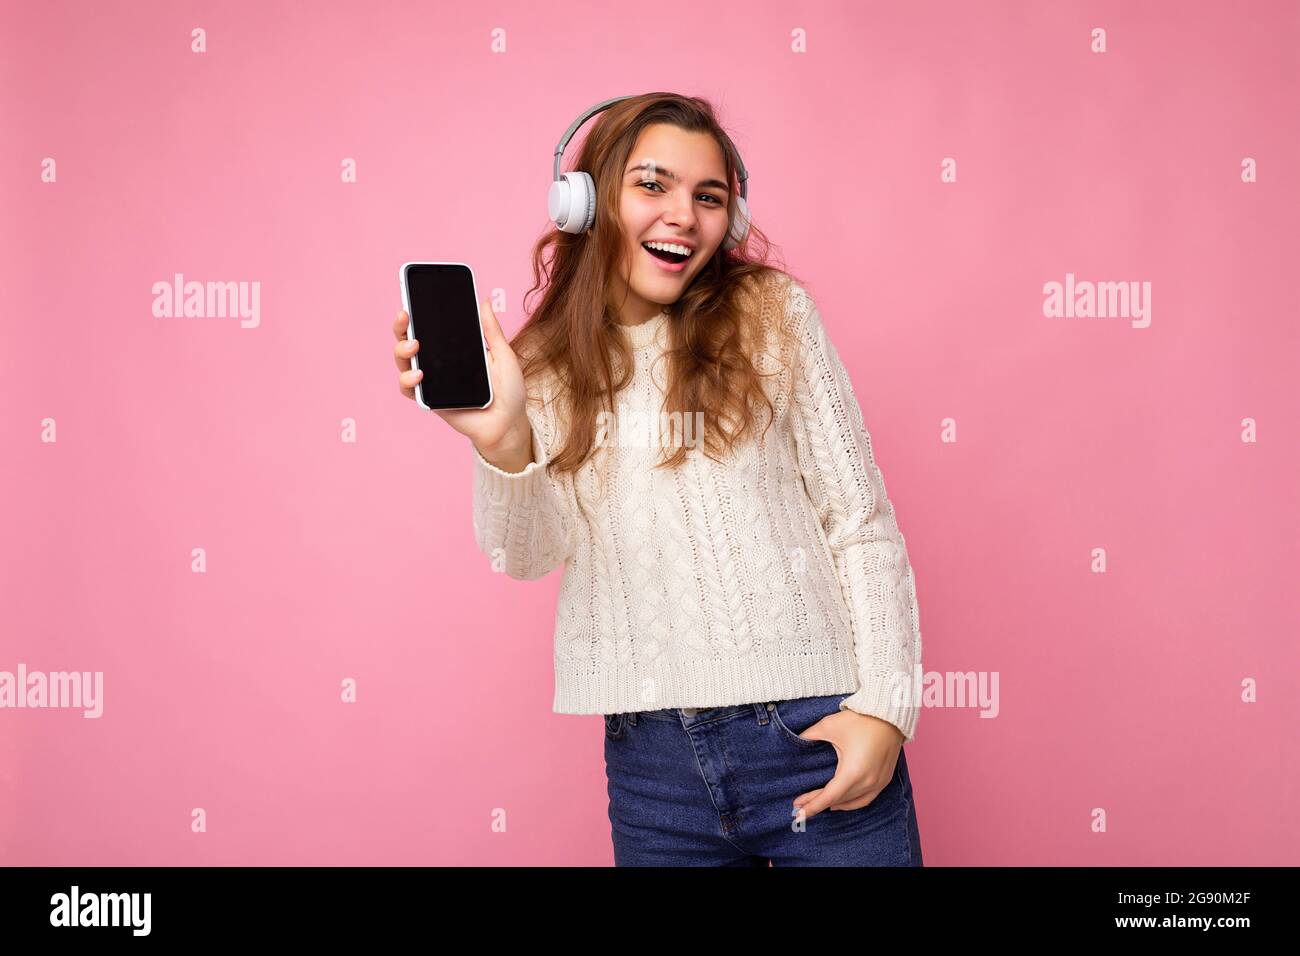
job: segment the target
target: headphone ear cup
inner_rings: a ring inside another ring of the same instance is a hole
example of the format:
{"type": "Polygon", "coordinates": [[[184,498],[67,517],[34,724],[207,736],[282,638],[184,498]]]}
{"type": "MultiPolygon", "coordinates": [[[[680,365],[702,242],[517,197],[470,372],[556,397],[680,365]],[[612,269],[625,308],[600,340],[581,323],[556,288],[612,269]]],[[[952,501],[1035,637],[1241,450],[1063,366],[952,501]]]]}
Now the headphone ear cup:
{"type": "Polygon", "coordinates": [[[562,174],[561,179],[552,181],[548,195],[548,214],[559,230],[566,233],[577,234],[584,232],[595,222],[595,191],[593,178],[585,172],[576,171],[562,174]]]}
{"type": "Polygon", "coordinates": [[[736,248],[743,242],[749,231],[750,217],[747,202],[743,196],[734,195],[735,208],[728,234],[722,244],[722,249],[727,250],[736,248]]]}

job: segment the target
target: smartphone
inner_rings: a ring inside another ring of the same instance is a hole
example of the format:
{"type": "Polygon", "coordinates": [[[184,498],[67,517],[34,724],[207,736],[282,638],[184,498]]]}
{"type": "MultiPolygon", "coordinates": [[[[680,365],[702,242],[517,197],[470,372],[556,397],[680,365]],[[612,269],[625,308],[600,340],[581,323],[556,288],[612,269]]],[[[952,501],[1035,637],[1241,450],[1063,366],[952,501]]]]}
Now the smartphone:
{"type": "Polygon", "coordinates": [[[479,302],[473,272],[467,264],[453,262],[406,262],[399,269],[403,305],[408,317],[407,338],[420,340],[419,352],[412,358],[412,368],[425,372],[414,388],[417,403],[424,409],[487,408],[492,402],[492,392],[486,345],[479,312],[479,302]]]}

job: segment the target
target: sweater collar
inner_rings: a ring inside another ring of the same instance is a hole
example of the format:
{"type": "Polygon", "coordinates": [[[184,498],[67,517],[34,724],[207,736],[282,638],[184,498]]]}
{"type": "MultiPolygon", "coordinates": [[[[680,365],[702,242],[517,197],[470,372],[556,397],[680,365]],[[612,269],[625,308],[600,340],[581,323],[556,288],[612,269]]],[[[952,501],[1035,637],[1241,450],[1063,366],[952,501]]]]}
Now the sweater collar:
{"type": "Polygon", "coordinates": [[[667,319],[667,310],[662,310],[647,321],[635,326],[617,325],[622,333],[628,340],[633,349],[643,348],[653,343],[660,329],[664,326],[667,319]]]}

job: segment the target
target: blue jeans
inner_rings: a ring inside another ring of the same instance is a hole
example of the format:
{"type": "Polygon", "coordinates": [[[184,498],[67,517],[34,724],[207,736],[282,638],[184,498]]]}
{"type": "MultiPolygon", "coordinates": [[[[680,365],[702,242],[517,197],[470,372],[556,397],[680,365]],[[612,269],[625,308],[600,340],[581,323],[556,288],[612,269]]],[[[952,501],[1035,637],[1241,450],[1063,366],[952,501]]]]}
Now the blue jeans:
{"type": "Polygon", "coordinates": [[[902,748],[890,783],[866,806],[852,810],[824,810],[802,821],[794,815],[793,800],[798,795],[825,785],[837,770],[838,754],[829,742],[802,739],[797,735],[838,709],[842,694],[704,709],[667,709],[605,715],[605,757],[615,866],[820,866],[923,866],[912,788],[902,748]]]}

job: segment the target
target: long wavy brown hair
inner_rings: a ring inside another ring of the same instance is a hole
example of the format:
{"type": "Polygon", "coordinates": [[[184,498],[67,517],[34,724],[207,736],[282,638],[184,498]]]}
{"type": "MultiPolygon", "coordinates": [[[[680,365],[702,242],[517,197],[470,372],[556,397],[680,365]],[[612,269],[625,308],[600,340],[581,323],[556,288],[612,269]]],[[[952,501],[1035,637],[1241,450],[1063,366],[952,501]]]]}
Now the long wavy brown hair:
{"type": "MultiPolygon", "coordinates": [[[[606,296],[625,243],[618,216],[622,175],[641,130],[653,124],[670,124],[686,131],[711,133],[722,150],[727,172],[729,213],[734,215],[738,185],[736,161],[711,104],[705,99],[658,91],[623,100],[597,115],[573,166],[591,175],[597,192],[597,215],[590,234],[568,234],[551,227],[532,249],[534,284],[523,299],[525,305],[540,292],[541,300],[509,344],[520,358],[525,381],[542,372],[560,383],[555,400],[563,402],[559,419],[568,425],[561,449],[551,457],[550,470],[574,473],[594,452],[597,416],[614,408],[616,394],[632,380],[632,348],[616,328],[606,296]]],[[[703,452],[714,460],[730,450],[757,426],[756,414],[765,403],[770,417],[773,408],[752,357],[762,282],[776,272],[790,274],[770,262],[772,244],[752,220],[746,240],[735,250],[718,249],[668,311],[667,386],[662,413],[704,414],[703,452]]],[[[685,460],[689,447],[678,442],[672,455],[655,466],[675,468],[685,460]]]]}

